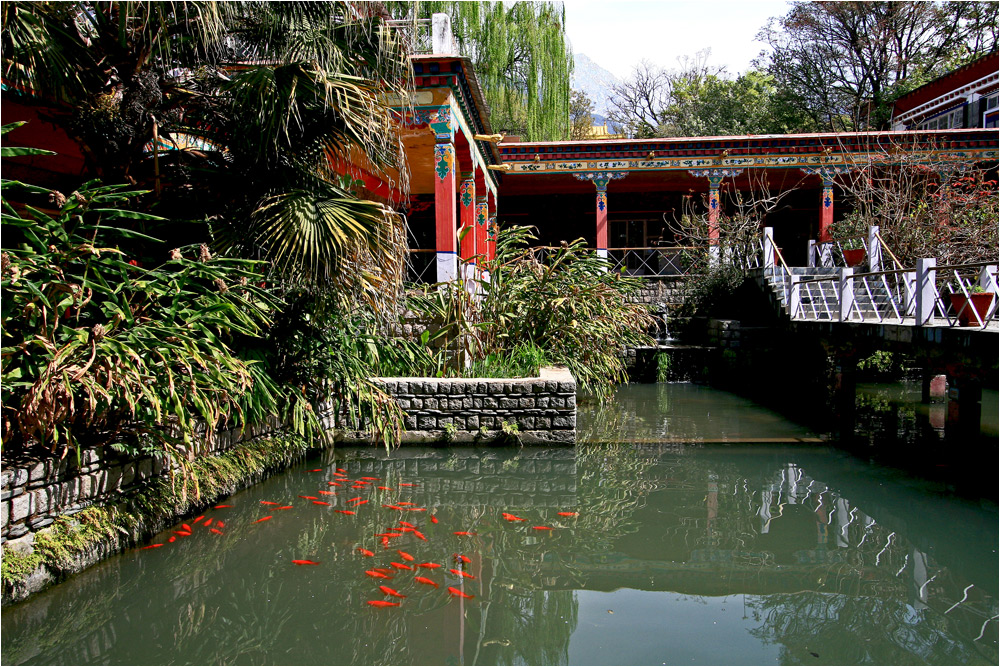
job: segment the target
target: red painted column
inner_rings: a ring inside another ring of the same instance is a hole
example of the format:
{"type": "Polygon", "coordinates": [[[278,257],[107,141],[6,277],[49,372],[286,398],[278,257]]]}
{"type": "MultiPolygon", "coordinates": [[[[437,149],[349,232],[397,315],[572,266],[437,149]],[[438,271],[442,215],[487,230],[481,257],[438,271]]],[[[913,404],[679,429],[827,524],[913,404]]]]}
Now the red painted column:
{"type": "Polygon", "coordinates": [[[475,223],[476,253],[484,259],[489,259],[487,239],[488,209],[488,199],[486,194],[481,194],[476,197],[475,223]]]}
{"type": "Polygon", "coordinates": [[[823,174],[822,177],[823,186],[821,198],[821,216],[819,232],[819,243],[825,243],[830,241],[830,228],[833,222],[834,203],[833,194],[833,184],[832,175],[823,174]]]}
{"type": "Polygon", "coordinates": [[[458,268],[456,250],[456,222],[455,207],[456,185],[455,165],[456,161],[455,148],[451,142],[435,144],[434,152],[435,174],[435,213],[437,276],[437,282],[448,282],[458,278],[458,268]]]}
{"type": "Polygon", "coordinates": [[[596,199],[596,242],[597,254],[602,257],[607,258],[608,237],[607,224],[608,205],[607,188],[609,179],[605,178],[597,178],[593,180],[597,190],[596,199]]]}
{"type": "Polygon", "coordinates": [[[708,242],[710,247],[719,245],[719,226],[718,221],[720,209],[720,198],[719,193],[723,176],[719,175],[710,175],[709,180],[708,219],[708,242]]]}
{"type": "Polygon", "coordinates": [[[496,248],[498,235],[497,218],[497,206],[496,195],[490,191],[488,199],[488,213],[486,239],[487,256],[491,260],[496,259],[496,248]]]}
{"type": "Polygon", "coordinates": [[[477,252],[476,244],[475,221],[475,185],[474,172],[463,172],[461,182],[459,186],[459,198],[460,226],[459,233],[461,250],[460,255],[464,261],[472,261],[477,252]]]}

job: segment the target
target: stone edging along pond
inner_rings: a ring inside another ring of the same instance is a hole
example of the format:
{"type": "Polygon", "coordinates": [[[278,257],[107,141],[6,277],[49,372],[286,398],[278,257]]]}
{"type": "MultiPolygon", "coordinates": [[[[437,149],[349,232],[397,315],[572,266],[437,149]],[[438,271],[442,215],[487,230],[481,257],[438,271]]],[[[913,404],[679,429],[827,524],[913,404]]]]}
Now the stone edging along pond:
{"type": "MultiPolygon", "coordinates": [[[[127,458],[110,451],[85,450],[62,461],[47,459],[5,464],[2,473],[2,605],[16,603],[110,556],[134,546],[184,517],[199,513],[218,500],[288,467],[304,456],[311,447],[300,440],[274,435],[276,425],[265,425],[242,436],[224,430],[194,445],[194,460],[180,465],[164,456],[127,458]]],[[[538,378],[502,379],[381,378],[377,381],[395,398],[406,414],[402,443],[472,443],[510,442],[515,438],[524,444],[574,444],[576,413],[575,381],[565,368],[543,368],[538,378]]],[[[338,432],[333,441],[343,443],[370,443],[367,433],[338,432]]]]}

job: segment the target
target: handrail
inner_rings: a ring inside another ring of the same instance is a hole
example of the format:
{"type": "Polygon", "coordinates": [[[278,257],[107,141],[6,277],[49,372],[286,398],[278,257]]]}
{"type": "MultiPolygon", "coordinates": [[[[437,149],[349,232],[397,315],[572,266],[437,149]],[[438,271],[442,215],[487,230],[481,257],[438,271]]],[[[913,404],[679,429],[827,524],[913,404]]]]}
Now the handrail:
{"type": "Polygon", "coordinates": [[[880,231],[876,231],[875,236],[880,243],[882,248],[887,252],[893,261],[895,265],[900,269],[904,268],[902,264],[891,250],[881,235],[880,231]]]}

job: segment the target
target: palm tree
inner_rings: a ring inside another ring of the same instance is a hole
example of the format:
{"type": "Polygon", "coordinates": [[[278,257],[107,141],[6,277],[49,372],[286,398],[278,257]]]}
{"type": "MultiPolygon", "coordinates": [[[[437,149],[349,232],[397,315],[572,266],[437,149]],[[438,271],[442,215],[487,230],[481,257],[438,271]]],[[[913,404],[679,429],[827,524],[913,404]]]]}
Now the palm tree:
{"type": "Polygon", "coordinates": [[[405,52],[380,16],[365,15],[365,6],[342,2],[182,2],[158,3],[132,2],[8,2],[3,7],[3,75],[10,91],[28,91],[79,144],[93,173],[107,180],[123,179],[152,186],[160,196],[160,212],[183,212],[182,218],[209,220],[214,242],[224,250],[267,260],[284,281],[347,289],[362,295],[375,295],[383,284],[398,282],[405,236],[402,219],[380,202],[359,199],[351,190],[355,183],[342,175],[343,165],[361,164],[407,191],[404,155],[387,100],[406,93],[411,77],[405,52]]]}

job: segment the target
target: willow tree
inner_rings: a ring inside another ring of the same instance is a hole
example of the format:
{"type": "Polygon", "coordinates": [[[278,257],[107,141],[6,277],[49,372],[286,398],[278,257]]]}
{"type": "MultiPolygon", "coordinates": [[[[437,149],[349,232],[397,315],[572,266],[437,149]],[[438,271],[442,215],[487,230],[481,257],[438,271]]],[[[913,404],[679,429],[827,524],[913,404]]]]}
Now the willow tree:
{"type": "Polygon", "coordinates": [[[387,4],[396,19],[410,19],[416,11],[419,18],[428,18],[434,13],[447,13],[451,17],[452,29],[463,55],[471,58],[490,110],[491,124],[495,130],[522,136],[529,141],[563,140],[570,137],[570,77],[573,67],[573,54],[565,38],[565,13],[561,3],[541,2],[468,2],[435,0],[421,3],[401,2],[387,4]]]}

